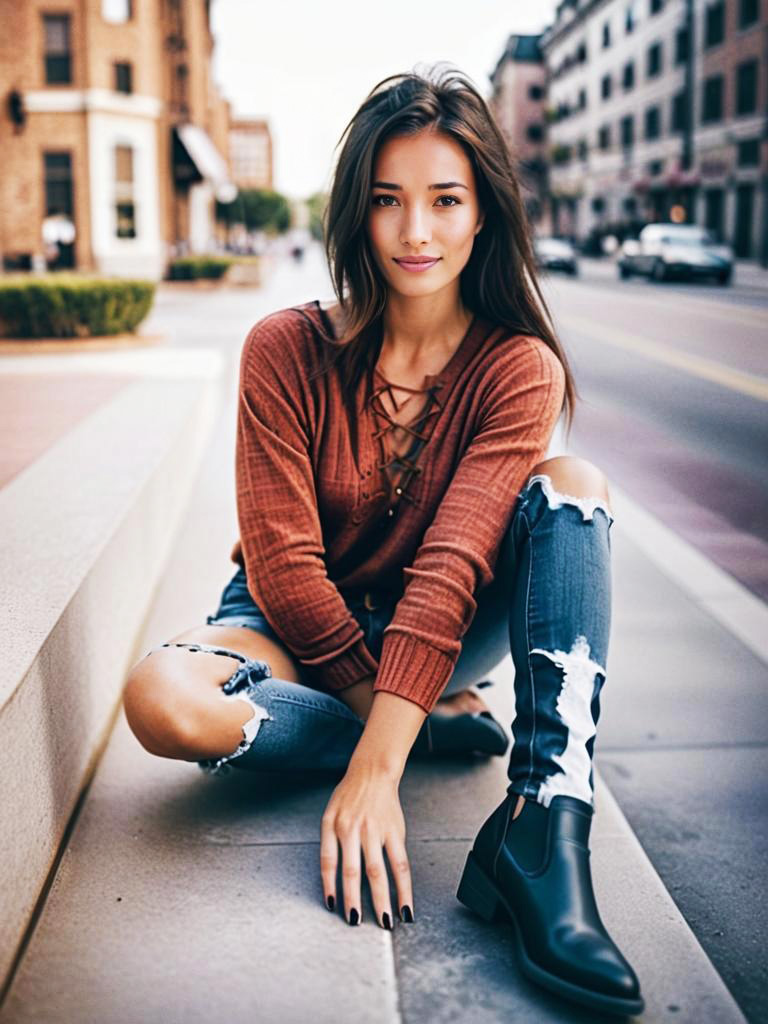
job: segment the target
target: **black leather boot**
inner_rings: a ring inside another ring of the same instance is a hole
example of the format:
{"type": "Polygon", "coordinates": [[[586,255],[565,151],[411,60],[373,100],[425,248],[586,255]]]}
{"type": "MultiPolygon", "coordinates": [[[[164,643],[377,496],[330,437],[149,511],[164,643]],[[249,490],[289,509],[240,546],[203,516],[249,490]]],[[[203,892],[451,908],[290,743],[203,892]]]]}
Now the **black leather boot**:
{"type": "Polygon", "coordinates": [[[449,756],[458,754],[499,756],[505,753],[509,745],[509,738],[500,723],[488,711],[471,713],[449,714],[433,711],[426,718],[411,749],[414,754],[422,757],[449,756]]]}
{"type": "Polygon", "coordinates": [[[469,853],[457,894],[459,901],[489,921],[508,920],[512,923],[521,970],[527,977],[566,998],[601,1011],[632,1015],[642,1013],[644,1005],[637,976],[608,934],[598,912],[592,886],[588,843],[593,810],[588,803],[566,795],[555,796],[548,807],[526,799],[522,812],[512,821],[519,794],[510,793],[482,826],[469,853]]]}

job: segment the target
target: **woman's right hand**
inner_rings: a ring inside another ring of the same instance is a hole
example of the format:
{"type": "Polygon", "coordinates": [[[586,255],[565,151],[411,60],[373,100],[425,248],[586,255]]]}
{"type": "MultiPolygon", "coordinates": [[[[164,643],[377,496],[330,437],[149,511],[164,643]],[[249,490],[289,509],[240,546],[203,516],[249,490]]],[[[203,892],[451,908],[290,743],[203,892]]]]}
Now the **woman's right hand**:
{"type": "Polygon", "coordinates": [[[321,830],[320,863],[325,903],[332,910],[335,905],[339,842],[342,850],[343,911],[349,924],[358,924],[362,917],[361,851],[365,859],[365,871],[377,920],[382,927],[392,930],[394,923],[391,905],[389,878],[383,855],[385,849],[396,887],[399,916],[405,921],[413,921],[413,898],[410,867],[405,845],[405,821],[398,794],[399,776],[352,759],[344,777],[335,789],[323,815],[321,830]]]}

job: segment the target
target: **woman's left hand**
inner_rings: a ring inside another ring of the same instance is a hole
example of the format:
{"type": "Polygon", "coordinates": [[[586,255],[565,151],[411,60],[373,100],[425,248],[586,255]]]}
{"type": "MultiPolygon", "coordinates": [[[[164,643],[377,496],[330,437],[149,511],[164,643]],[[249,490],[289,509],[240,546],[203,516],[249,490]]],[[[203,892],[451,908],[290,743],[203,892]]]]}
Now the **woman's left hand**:
{"type": "Polygon", "coordinates": [[[334,790],[322,818],[320,856],[322,881],[326,905],[333,909],[336,897],[336,879],[338,860],[338,843],[341,842],[344,913],[349,924],[357,924],[362,918],[361,883],[361,849],[365,859],[365,869],[377,918],[382,927],[392,929],[394,921],[391,906],[389,879],[383,855],[385,849],[395,882],[399,909],[408,906],[410,912],[399,911],[402,919],[413,920],[413,899],[410,867],[405,845],[406,827],[398,792],[400,774],[390,772],[353,758],[344,777],[334,790]]]}

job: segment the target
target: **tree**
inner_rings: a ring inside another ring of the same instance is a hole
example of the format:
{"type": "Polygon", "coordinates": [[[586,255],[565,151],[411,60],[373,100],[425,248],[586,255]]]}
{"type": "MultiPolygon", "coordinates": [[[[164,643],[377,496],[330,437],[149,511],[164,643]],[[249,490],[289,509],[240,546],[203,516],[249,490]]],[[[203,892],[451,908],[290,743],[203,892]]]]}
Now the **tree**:
{"type": "Polygon", "coordinates": [[[324,237],[323,226],[323,218],[327,204],[328,198],[325,193],[319,192],[310,196],[307,201],[310,214],[309,230],[312,237],[317,240],[322,242],[324,237]]]}
{"type": "Polygon", "coordinates": [[[264,230],[279,233],[285,232],[291,225],[291,210],[289,202],[281,193],[267,189],[240,189],[237,198],[229,204],[216,203],[216,219],[227,224],[244,224],[247,230],[264,230]]]}

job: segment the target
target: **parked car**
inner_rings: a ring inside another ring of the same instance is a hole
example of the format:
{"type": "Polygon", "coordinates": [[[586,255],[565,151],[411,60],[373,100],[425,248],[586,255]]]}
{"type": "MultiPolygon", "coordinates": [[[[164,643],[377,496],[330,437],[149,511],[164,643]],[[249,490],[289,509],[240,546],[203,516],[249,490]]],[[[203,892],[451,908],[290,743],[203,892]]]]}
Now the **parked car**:
{"type": "Polygon", "coordinates": [[[628,239],[621,245],[617,263],[619,276],[625,279],[634,274],[647,276],[656,281],[663,281],[673,277],[698,278],[708,277],[715,278],[721,285],[727,285],[731,281],[733,266],[733,253],[729,246],[718,244],[709,232],[699,226],[668,223],[656,223],[645,226],[640,233],[638,239],[628,239]]]}
{"type": "Polygon", "coordinates": [[[552,237],[542,237],[534,238],[534,249],[537,266],[541,269],[552,270],[560,270],[573,276],[578,273],[578,263],[575,250],[571,243],[565,240],[552,237]]]}

